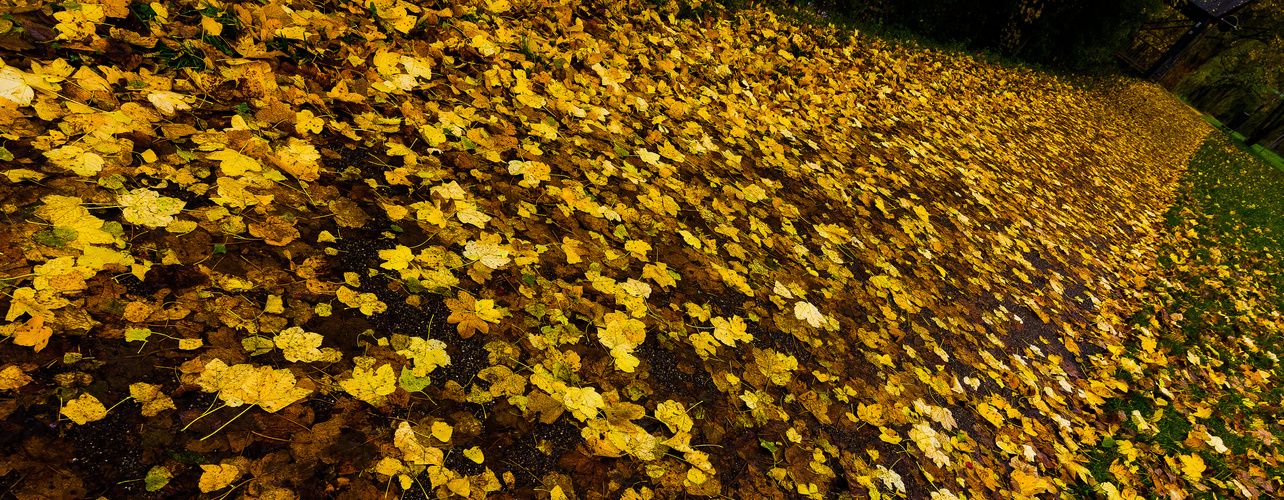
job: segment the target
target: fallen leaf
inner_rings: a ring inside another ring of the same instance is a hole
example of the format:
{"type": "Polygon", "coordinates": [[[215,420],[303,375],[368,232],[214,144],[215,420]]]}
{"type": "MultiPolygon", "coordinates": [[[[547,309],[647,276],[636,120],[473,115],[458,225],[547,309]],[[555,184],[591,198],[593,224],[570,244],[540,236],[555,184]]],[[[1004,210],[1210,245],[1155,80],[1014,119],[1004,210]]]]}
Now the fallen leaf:
{"type": "Polygon", "coordinates": [[[90,394],[84,393],[77,398],[66,402],[63,406],[60,413],[79,425],[83,425],[89,422],[100,420],[106,417],[107,413],[107,409],[97,398],[90,394]]]}

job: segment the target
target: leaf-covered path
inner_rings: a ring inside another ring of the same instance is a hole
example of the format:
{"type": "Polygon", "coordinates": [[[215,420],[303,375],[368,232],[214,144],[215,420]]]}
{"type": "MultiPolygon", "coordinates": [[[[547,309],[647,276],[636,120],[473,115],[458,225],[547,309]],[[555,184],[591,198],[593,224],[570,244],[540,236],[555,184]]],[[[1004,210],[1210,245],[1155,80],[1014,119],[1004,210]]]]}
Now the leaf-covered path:
{"type": "Polygon", "coordinates": [[[691,7],[555,0],[436,3],[132,3],[109,1],[12,7],[0,37],[1,160],[0,311],[7,311],[0,348],[0,482],[16,498],[629,498],[1026,498],[1098,492],[1109,498],[1261,490],[1269,479],[1204,476],[1204,450],[1151,447],[1124,434],[1160,425],[1164,414],[1120,413],[1119,401],[1152,388],[1125,376],[1169,362],[1128,318],[1152,299],[1165,218],[1187,161],[1211,128],[1159,88],[1126,80],[1077,85],[1044,74],[788,22],[765,12],[714,13],[691,7]]]}

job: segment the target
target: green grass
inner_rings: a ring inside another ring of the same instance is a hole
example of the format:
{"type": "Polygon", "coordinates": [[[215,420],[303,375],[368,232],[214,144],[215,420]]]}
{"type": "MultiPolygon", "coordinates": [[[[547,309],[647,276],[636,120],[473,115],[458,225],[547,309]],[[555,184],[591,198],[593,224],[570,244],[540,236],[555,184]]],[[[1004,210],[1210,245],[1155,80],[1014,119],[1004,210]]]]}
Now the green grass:
{"type": "MultiPolygon", "coordinates": [[[[1268,456],[1280,451],[1280,438],[1284,432],[1274,414],[1284,405],[1284,389],[1277,381],[1284,368],[1284,340],[1276,312],[1284,309],[1284,278],[1280,259],[1284,245],[1284,172],[1231,134],[1213,132],[1191,158],[1180,194],[1167,214],[1168,241],[1160,252],[1158,276],[1150,281],[1150,295],[1127,321],[1136,332],[1153,331],[1167,363],[1147,365],[1139,375],[1121,369],[1116,375],[1130,385],[1130,391],[1107,400],[1106,409],[1123,417],[1113,432],[1102,432],[1111,438],[1085,450],[1086,466],[1096,481],[1119,481],[1108,469],[1120,456],[1117,442],[1124,440],[1165,456],[1198,454],[1208,466],[1203,476],[1216,486],[1243,471],[1249,453],[1268,456]],[[1219,383],[1205,373],[1236,378],[1250,368],[1275,375],[1263,383],[1219,383]],[[1200,429],[1221,439],[1229,451],[1221,454],[1189,437],[1200,429]],[[1174,393],[1172,397],[1158,393],[1153,388],[1161,382],[1174,393]],[[1135,410],[1148,424],[1139,427],[1132,417],[1135,410]],[[1210,412],[1205,417],[1192,416],[1201,406],[1210,412]],[[1264,440],[1261,429],[1273,437],[1264,440]],[[1172,321],[1179,314],[1185,319],[1172,321]]],[[[1145,355],[1139,336],[1124,343],[1129,356],[1141,359],[1145,355]]],[[[1070,488],[1077,496],[1090,499],[1096,487],[1082,482],[1070,488]]],[[[1222,498],[1228,490],[1190,491],[1192,498],[1222,498]]],[[[1134,485],[1147,489],[1156,488],[1153,477],[1142,474],[1134,485]]]]}
{"type": "Polygon", "coordinates": [[[1275,163],[1264,158],[1258,148],[1250,148],[1242,143],[1239,134],[1232,136],[1213,134],[1191,159],[1190,166],[1191,195],[1202,204],[1207,216],[1224,237],[1242,237],[1253,243],[1251,249],[1279,254],[1284,244],[1284,191],[1284,166],[1280,166],[1280,157],[1272,153],[1275,163]],[[1236,150],[1246,154],[1235,154],[1236,150]]]}
{"type": "Polygon", "coordinates": [[[1274,152],[1258,144],[1250,146],[1244,143],[1246,137],[1238,132],[1228,129],[1219,120],[1207,115],[1202,115],[1205,120],[1216,127],[1223,132],[1228,134],[1235,139],[1237,146],[1254,155],[1267,164],[1280,171],[1284,171],[1284,159],[1274,152]]]}

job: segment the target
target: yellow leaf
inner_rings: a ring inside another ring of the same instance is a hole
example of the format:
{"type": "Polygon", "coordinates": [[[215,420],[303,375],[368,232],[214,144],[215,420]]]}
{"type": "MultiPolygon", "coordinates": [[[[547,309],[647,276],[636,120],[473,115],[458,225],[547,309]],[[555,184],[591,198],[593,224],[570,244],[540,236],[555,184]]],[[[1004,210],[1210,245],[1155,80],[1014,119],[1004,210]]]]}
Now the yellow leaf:
{"type": "Polygon", "coordinates": [[[404,464],[398,459],[390,457],[384,457],[378,462],[374,468],[375,472],[388,476],[395,476],[402,472],[405,468],[404,464]]]}
{"type": "Polygon", "coordinates": [[[63,406],[60,413],[77,424],[82,425],[92,421],[96,421],[105,418],[107,411],[105,407],[97,398],[90,394],[86,393],[74,400],[67,401],[63,406]]]}
{"type": "Polygon", "coordinates": [[[395,29],[403,34],[406,34],[416,26],[417,17],[410,15],[398,17],[390,21],[394,29],[395,29]]]}
{"type": "MultiPolygon", "coordinates": [[[[202,15],[201,25],[206,35],[217,37],[221,35],[223,27],[223,25],[214,18],[206,15],[202,15]]],[[[165,114],[171,114],[172,112],[165,114]]]]}
{"type": "MultiPolygon", "coordinates": [[[[512,175],[522,175],[523,179],[519,183],[520,186],[528,188],[537,187],[541,182],[550,180],[551,168],[547,164],[537,161],[531,161],[513,160],[508,163],[508,172],[512,175]]],[[[540,106],[531,106],[537,108],[542,106],[542,102],[540,106]]]]}
{"type": "Polygon", "coordinates": [[[995,408],[986,403],[982,402],[976,405],[976,411],[984,418],[996,427],[1000,427],[1004,420],[1004,416],[998,412],[995,408]]]}
{"type": "Polygon", "coordinates": [[[656,262],[658,263],[644,265],[641,277],[653,280],[659,287],[666,288],[675,286],[677,280],[674,275],[670,274],[667,265],[663,262],[656,262]]]}
{"type": "Polygon", "coordinates": [[[227,365],[221,360],[216,358],[206,364],[203,371],[195,382],[206,392],[216,392],[228,406],[235,407],[245,404],[256,404],[269,413],[275,412],[312,393],[310,389],[296,387],[296,379],[288,369],[274,369],[268,366],[256,367],[250,364],[227,365]]]}
{"type": "Polygon", "coordinates": [[[567,263],[570,264],[576,264],[582,261],[581,250],[579,249],[580,241],[572,239],[568,237],[563,237],[563,241],[561,248],[566,255],[567,263]]]}
{"type": "Polygon", "coordinates": [[[880,427],[881,434],[880,434],[879,438],[883,441],[887,442],[891,444],[899,444],[902,440],[902,438],[898,436],[897,432],[893,429],[885,427],[880,427]]]}
{"type": "Polygon", "coordinates": [[[685,155],[683,154],[666,139],[663,144],[658,148],[660,154],[672,161],[680,163],[686,160],[685,155]]]}
{"type": "MultiPolygon", "coordinates": [[[[170,91],[156,91],[148,94],[147,98],[153,105],[158,110],[165,115],[173,115],[177,111],[190,110],[191,106],[186,103],[183,95],[170,91]]],[[[215,23],[217,25],[221,27],[221,24],[215,23]]]]}
{"type": "Polygon", "coordinates": [[[857,415],[860,419],[873,425],[881,426],[887,422],[883,415],[884,407],[880,404],[875,403],[868,405],[860,404],[857,409],[857,415]]]}
{"type": "Polygon", "coordinates": [[[74,145],[70,145],[51,150],[43,153],[51,163],[71,171],[82,177],[90,177],[100,172],[105,164],[104,158],[95,153],[74,145]]]}
{"type": "Polygon", "coordinates": [[[1189,480],[1193,482],[1199,481],[1207,467],[1202,457],[1196,454],[1189,455],[1179,455],[1181,463],[1181,469],[1184,476],[1189,480]]]}
{"type": "Polygon", "coordinates": [[[200,466],[204,472],[199,480],[198,487],[203,493],[207,493],[221,489],[228,486],[242,475],[242,471],[237,466],[230,464],[215,465],[209,464],[204,464],[200,466]]]}
{"type": "Polygon", "coordinates": [[[605,402],[601,395],[597,393],[596,389],[592,387],[579,388],[575,387],[567,388],[562,403],[578,420],[583,421],[597,416],[598,410],[604,407],[605,402]]]}
{"type": "Polygon", "coordinates": [[[652,248],[650,244],[644,241],[638,240],[632,240],[625,242],[624,249],[636,258],[644,262],[648,262],[647,254],[652,248]]]}
{"type": "MultiPolygon", "coordinates": [[[[23,287],[12,291],[10,307],[5,317],[5,321],[13,321],[24,314],[29,314],[34,318],[53,318],[52,309],[58,309],[71,303],[60,296],[54,291],[46,289],[40,291],[30,287],[23,287]]],[[[16,324],[12,328],[19,328],[16,324]]],[[[11,335],[12,331],[5,333],[11,335]]]]}
{"type": "Polygon", "coordinates": [[[702,484],[708,480],[709,478],[708,474],[694,466],[692,466],[688,471],[686,475],[686,481],[696,485],[702,484]]]}
{"type": "Polygon", "coordinates": [[[431,432],[432,436],[442,442],[449,442],[453,433],[453,427],[442,421],[437,421],[433,423],[431,432]]]}
{"type": "Polygon", "coordinates": [[[701,306],[691,302],[686,302],[684,306],[688,315],[689,316],[699,321],[709,321],[711,317],[711,308],[709,305],[701,306]]]}
{"type": "Polygon", "coordinates": [[[446,350],[446,344],[440,340],[411,337],[410,342],[406,349],[398,350],[397,353],[413,361],[412,375],[419,377],[425,377],[438,367],[447,365],[451,363],[451,359],[446,350]]]}
{"type": "Polygon", "coordinates": [[[494,55],[500,51],[500,48],[493,43],[485,34],[477,34],[470,41],[470,45],[474,48],[483,56],[490,56],[494,55]]]}
{"type": "Polygon", "coordinates": [[[395,270],[403,270],[409,268],[411,263],[415,257],[414,253],[409,247],[402,245],[397,245],[394,249],[378,250],[378,257],[384,260],[380,267],[384,269],[395,270]]]}
{"type": "Polygon", "coordinates": [[[13,340],[16,345],[32,347],[34,352],[40,352],[47,344],[53,332],[51,328],[44,326],[45,320],[44,316],[35,316],[18,326],[12,332],[13,340]]]}
{"type": "Polygon", "coordinates": [[[636,150],[636,152],[640,159],[646,163],[656,166],[660,164],[661,155],[653,152],[651,152],[644,148],[640,148],[636,150]]]}
{"type": "Polygon", "coordinates": [[[394,434],[394,445],[403,452],[405,460],[416,465],[442,465],[444,461],[444,452],[437,448],[423,445],[419,442],[416,434],[408,422],[402,421],[394,434]]]}
{"type": "Polygon", "coordinates": [[[313,332],[306,332],[300,327],[295,326],[281,331],[273,339],[274,345],[281,350],[285,360],[289,362],[337,362],[342,356],[340,352],[332,348],[320,348],[324,339],[320,334],[313,332]]]}
{"type": "Polygon", "coordinates": [[[689,432],[692,428],[694,422],[687,413],[683,403],[669,400],[658,404],[655,413],[655,417],[662,422],[669,428],[670,432],[689,432]]]}
{"type": "Polygon", "coordinates": [[[454,478],[447,483],[447,487],[453,492],[458,495],[466,498],[469,497],[471,490],[471,484],[466,477],[464,478],[454,478]]]}
{"type": "Polygon", "coordinates": [[[1011,478],[1018,492],[1027,497],[1032,497],[1041,493],[1054,491],[1052,485],[1045,479],[1035,474],[1029,474],[1019,469],[1015,469],[1011,474],[1011,478]]]}
{"type": "Polygon", "coordinates": [[[363,314],[368,316],[386,311],[387,305],[378,299],[376,295],[372,293],[359,293],[344,286],[341,286],[336,292],[336,297],[343,303],[351,308],[358,308],[363,314]]]}
{"type": "Polygon", "coordinates": [[[892,279],[885,275],[877,275],[870,278],[869,282],[880,288],[891,290],[899,290],[900,288],[892,279]]]}
{"type": "Polygon", "coordinates": [[[493,299],[480,299],[475,301],[475,312],[478,318],[490,323],[498,323],[502,318],[504,308],[496,308],[495,303],[493,299]]]}
{"type": "Polygon", "coordinates": [[[483,265],[492,269],[499,269],[507,265],[511,260],[509,257],[509,251],[498,244],[497,241],[488,241],[484,237],[482,241],[470,241],[466,243],[464,252],[461,254],[466,258],[478,261],[483,265]]]}
{"type": "Polygon", "coordinates": [[[457,218],[463,223],[472,225],[484,229],[487,222],[491,220],[491,216],[477,210],[476,206],[471,203],[465,202],[457,202],[459,209],[456,213],[457,218]]]}
{"type": "Polygon", "coordinates": [[[817,307],[809,302],[804,301],[800,301],[795,304],[794,312],[797,319],[806,321],[810,325],[815,328],[819,328],[825,323],[825,319],[817,307]]]}
{"type": "Polygon", "coordinates": [[[678,232],[679,234],[687,244],[698,250],[702,248],[703,244],[700,239],[695,236],[691,233],[685,230],[679,230],[678,232]]]}
{"type": "Polygon", "coordinates": [[[263,170],[260,161],[234,150],[224,149],[207,155],[205,159],[219,161],[221,171],[228,176],[239,176],[248,171],[258,172],[263,170]]]}
{"type": "Polygon", "coordinates": [[[463,454],[467,458],[478,464],[484,463],[484,456],[482,450],[478,447],[474,446],[474,447],[464,450],[463,454]]]}
{"type": "Polygon", "coordinates": [[[508,11],[511,6],[508,0],[486,0],[486,9],[492,13],[499,14],[508,11]]]}
{"type": "Polygon", "coordinates": [[[0,390],[11,390],[18,389],[34,381],[33,379],[24,372],[21,368],[16,365],[9,365],[0,371],[0,390]]]}
{"type": "Polygon", "coordinates": [[[96,246],[85,246],[83,253],[77,260],[77,266],[87,268],[93,270],[101,270],[108,264],[114,264],[126,267],[134,265],[135,261],[131,254],[127,251],[118,251],[108,248],[96,246]]]}
{"type": "Polygon", "coordinates": [[[313,134],[319,133],[323,130],[325,122],[324,118],[316,116],[311,111],[305,109],[296,114],[295,130],[299,133],[309,132],[313,134]]]}
{"type": "Polygon", "coordinates": [[[320,160],[321,156],[316,147],[303,140],[291,137],[285,147],[276,149],[277,164],[286,172],[302,181],[311,182],[319,178],[320,160]]]}
{"type": "Polygon", "coordinates": [[[716,317],[711,320],[714,327],[713,336],[725,345],[734,347],[736,341],[747,342],[752,342],[754,339],[752,335],[747,333],[747,326],[744,321],[740,316],[736,315],[729,320],[723,317],[716,317]]]}
{"type": "Polygon", "coordinates": [[[149,417],[154,416],[167,409],[177,409],[171,397],[161,392],[162,385],[139,382],[129,385],[130,396],[135,400],[142,404],[142,415],[149,417]]]}
{"type": "Polygon", "coordinates": [[[621,371],[628,373],[633,373],[636,368],[640,365],[640,359],[632,354],[633,349],[619,346],[610,350],[610,354],[614,360],[614,366],[621,371]]]}
{"type": "Polygon", "coordinates": [[[173,216],[181,212],[187,202],[174,198],[161,196],[158,192],[144,188],[139,188],[124,194],[118,195],[116,201],[123,209],[123,215],[128,222],[153,228],[164,227],[174,221],[173,216]]]}
{"type": "Polygon", "coordinates": [[[35,95],[34,88],[27,84],[22,71],[17,68],[5,65],[0,61],[0,96],[20,106],[30,106],[35,95]]]}
{"type": "Polygon", "coordinates": [[[391,364],[385,364],[376,369],[372,370],[358,366],[353,368],[352,378],[341,381],[340,386],[350,395],[375,406],[381,406],[384,402],[386,396],[393,393],[396,388],[396,377],[391,364]]]}

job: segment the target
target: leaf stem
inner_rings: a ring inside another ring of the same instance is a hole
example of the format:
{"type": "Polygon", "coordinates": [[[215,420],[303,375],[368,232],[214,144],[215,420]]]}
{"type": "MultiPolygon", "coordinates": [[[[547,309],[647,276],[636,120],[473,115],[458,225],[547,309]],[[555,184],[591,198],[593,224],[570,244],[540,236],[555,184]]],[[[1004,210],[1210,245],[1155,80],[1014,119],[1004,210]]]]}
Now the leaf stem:
{"type": "MultiPolygon", "coordinates": [[[[180,431],[185,431],[193,424],[197,421],[220,409],[227,406],[225,403],[216,408],[212,408],[206,411],[196,418],[191,421],[183,427],[180,431]]],[[[211,403],[211,407],[213,406],[211,403]]]]}
{"type": "Polygon", "coordinates": [[[252,408],[258,405],[256,403],[251,405],[247,406],[247,408],[237,415],[209,434],[201,438],[200,441],[203,441],[211,437],[219,432],[228,425],[237,419],[252,408]]]}

